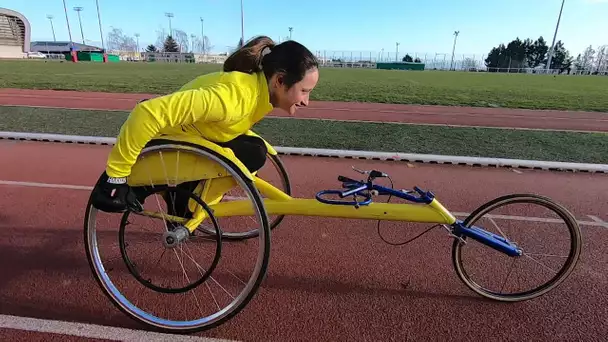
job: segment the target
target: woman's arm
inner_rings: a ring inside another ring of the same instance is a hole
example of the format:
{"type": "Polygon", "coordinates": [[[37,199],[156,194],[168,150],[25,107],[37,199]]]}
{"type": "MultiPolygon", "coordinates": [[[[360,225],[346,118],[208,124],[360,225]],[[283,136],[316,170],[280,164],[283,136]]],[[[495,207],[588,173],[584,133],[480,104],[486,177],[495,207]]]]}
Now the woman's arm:
{"type": "Polygon", "coordinates": [[[116,178],[125,177],[130,174],[130,170],[144,146],[165,127],[173,127],[200,122],[217,122],[237,120],[241,116],[248,111],[255,98],[252,94],[252,89],[230,83],[219,83],[204,88],[182,91],[148,100],[137,105],[122,126],[116,142],[110,153],[107,163],[106,172],[109,177],[116,178]]]}

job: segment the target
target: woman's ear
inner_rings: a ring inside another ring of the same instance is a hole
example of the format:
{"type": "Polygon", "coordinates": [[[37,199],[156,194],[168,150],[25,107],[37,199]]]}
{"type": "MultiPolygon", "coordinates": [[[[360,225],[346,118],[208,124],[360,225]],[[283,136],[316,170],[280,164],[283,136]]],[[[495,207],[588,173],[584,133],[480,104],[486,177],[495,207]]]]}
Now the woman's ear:
{"type": "Polygon", "coordinates": [[[278,87],[282,87],[284,84],[284,82],[285,74],[281,72],[278,72],[274,75],[275,79],[275,85],[278,89],[278,87]]]}

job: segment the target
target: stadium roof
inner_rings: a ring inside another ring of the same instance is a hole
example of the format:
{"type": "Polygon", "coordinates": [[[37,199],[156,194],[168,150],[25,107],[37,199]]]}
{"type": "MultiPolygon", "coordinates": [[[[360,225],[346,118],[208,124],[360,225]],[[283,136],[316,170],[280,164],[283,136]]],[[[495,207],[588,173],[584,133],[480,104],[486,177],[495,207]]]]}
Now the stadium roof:
{"type": "MultiPolygon", "coordinates": [[[[46,53],[44,52],[53,53],[61,53],[70,52],[70,41],[36,41],[31,43],[31,51],[39,52],[46,53]]],[[[75,51],[96,52],[103,52],[103,50],[97,47],[73,42],[74,49],[75,51]]]]}
{"type": "Polygon", "coordinates": [[[4,19],[0,29],[0,37],[2,41],[0,44],[6,44],[13,45],[18,42],[23,48],[23,52],[29,52],[30,44],[30,37],[31,31],[30,24],[26,17],[20,13],[9,9],[0,7],[0,14],[4,19]],[[15,18],[18,19],[16,27],[11,25],[11,21],[15,22],[15,18]],[[15,30],[20,31],[18,37],[14,37],[15,30]]]}

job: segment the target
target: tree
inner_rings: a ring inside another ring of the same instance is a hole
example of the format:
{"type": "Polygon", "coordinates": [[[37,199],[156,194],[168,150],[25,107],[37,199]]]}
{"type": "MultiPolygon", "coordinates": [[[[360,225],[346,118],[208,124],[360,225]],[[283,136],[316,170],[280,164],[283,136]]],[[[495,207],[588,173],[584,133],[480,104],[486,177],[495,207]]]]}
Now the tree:
{"type": "Polygon", "coordinates": [[[604,45],[599,47],[598,47],[595,67],[597,72],[605,72],[608,66],[608,45],[604,45]]]}
{"type": "Polygon", "coordinates": [[[158,50],[155,45],[151,44],[147,46],[146,51],[149,52],[157,52],[158,50]]]}
{"type": "Polygon", "coordinates": [[[108,33],[107,40],[107,45],[109,50],[128,51],[136,51],[137,47],[136,41],[131,37],[124,34],[122,30],[117,28],[111,27],[111,31],[108,33]]]}
{"type": "MultiPolygon", "coordinates": [[[[497,47],[492,48],[484,62],[491,72],[506,71],[516,71],[523,68],[536,68],[547,63],[547,53],[549,49],[544,39],[541,35],[537,40],[533,41],[529,38],[522,41],[519,37],[508,43],[506,46],[502,43],[497,47]]],[[[565,48],[563,42],[557,41],[551,64],[551,69],[557,69],[564,70],[570,68],[572,64],[572,58],[569,53],[565,48]]]]}
{"type": "Polygon", "coordinates": [[[415,64],[416,63],[421,63],[421,59],[417,57],[414,59],[415,64]]]}
{"type": "Polygon", "coordinates": [[[176,42],[170,34],[166,39],[163,46],[163,51],[166,52],[180,52],[179,48],[176,42]]]}
{"type": "Polygon", "coordinates": [[[580,59],[580,65],[579,63],[580,68],[589,71],[593,68],[595,51],[591,45],[589,45],[584,51],[580,59]]]}
{"type": "Polygon", "coordinates": [[[556,44],[554,48],[553,56],[551,62],[550,69],[559,69],[560,73],[566,69],[571,68],[573,60],[569,53],[565,48],[563,43],[560,39],[556,44]]]}
{"type": "Polygon", "coordinates": [[[187,33],[183,31],[178,29],[174,29],[174,37],[178,47],[179,47],[179,51],[185,51],[189,50],[189,39],[187,33]]]}
{"type": "Polygon", "coordinates": [[[408,54],[407,54],[403,57],[402,61],[405,62],[413,62],[413,58],[408,54]]]}
{"type": "Polygon", "coordinates": [[[528,67],[535,68],[542,64],[546,63],[547,53],[549,48],[546,43],[546,42],[541,35],[531,46],[528,53],[528,67]]]}
{"type": "Polygon", "coordinates": [[[584,69],[584,67],[581,54],[578,54],[573,64],[574,64],[575,69],[580,70],[584,69]]]}
{"type": "Polygon", "coordinates": [[[490,72],[497,72],[499,68],[508,68],[508,52],[506,47],[502,43],[497,47],[492,48],[484,62],[488,68],[490,72]]]}
{"type": "Polygon", "coordinates": [[[209,38],[205,35],[202,41],[200,37],[197,37],[193,38],[193,42],[194,48],[195,51],[201,53],[209,53],[210,51],[213,47],[210,43],[209,38]]]}
{"type": "Polygon", "coordinates": [[[157,51],[161,51],[164,49],[164,45],[166,38],[165,32],[163,29],[159,29],[155,31],[157,36],[155,44],[157,51]]]}
{"type": "Polygon", "coordinates": [[[477,68],[475,67],[477,66],[475,61],[471,58],[465,58],[463,61],[463,65],[462,65],[464,70],[469,70],[477,68]]]}
{"type": "Polygon", "coordinates": [[[509,43],[506,48],[509,59],[509,63],[507,67],[516,69],[523,68],[527,66],[528,53],[530,52],[530,46],[532,46],[532,43],[529,39],[525,41],[520,40],[518,36],[517,38],[509,43]]]}

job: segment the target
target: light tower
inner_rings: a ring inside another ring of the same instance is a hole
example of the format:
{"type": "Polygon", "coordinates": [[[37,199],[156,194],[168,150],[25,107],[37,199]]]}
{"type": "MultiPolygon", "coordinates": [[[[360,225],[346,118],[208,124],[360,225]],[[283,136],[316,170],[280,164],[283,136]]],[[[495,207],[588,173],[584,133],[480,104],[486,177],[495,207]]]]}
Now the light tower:
{"type": "Polygon", "coordinates": [[[47,20],[48,18],[50,22],[53,35],[53,38],[56,43],[56,38],[54,28],[52,19],[54,18],[53,15],[47,15],[47,20]]]}
{"type": "Polygon", "coordinates": [[[83,10],[83,7],[75,7],[73,8],[78,14],[79,24],[81,32],[82,39],[82,43],[85,44],[85,40],[82,25],[80,12],[83,10]]]}

